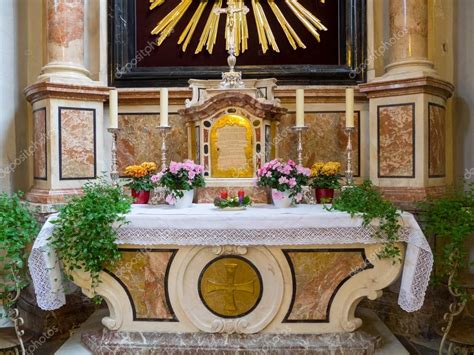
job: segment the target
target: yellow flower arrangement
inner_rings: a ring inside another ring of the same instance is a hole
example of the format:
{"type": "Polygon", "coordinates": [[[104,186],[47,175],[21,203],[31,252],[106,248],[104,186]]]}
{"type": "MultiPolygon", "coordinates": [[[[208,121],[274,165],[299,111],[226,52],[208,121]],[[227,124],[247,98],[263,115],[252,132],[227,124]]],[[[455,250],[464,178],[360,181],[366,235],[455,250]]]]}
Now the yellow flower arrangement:
{"type": "Polygon", "coordinates": [[[322,175],[329,176],[334,176],[339,174],[341,170],[341,164],[338,162],[329,162],[325,163],[321,162],[316,162],[311,168],[311,174],[313,177],[322,175]]]}
{"type": "Polygon", "coordinates": [[[157,170],[157,165],[153,162],[145,162],[140,165],[147,170],[148,174],[151,174],[156,172],[157,170]]]}
{"type": "Polygon", "coordinates": [[[311,173],[312,181],[311,185],[316,188],[325,188],[334,189],[340,187],[339,181],[341,168],[341,164],[338,162],[325,162],[327,163],[320,162],[316,162],[311,168],[311,173]]]}

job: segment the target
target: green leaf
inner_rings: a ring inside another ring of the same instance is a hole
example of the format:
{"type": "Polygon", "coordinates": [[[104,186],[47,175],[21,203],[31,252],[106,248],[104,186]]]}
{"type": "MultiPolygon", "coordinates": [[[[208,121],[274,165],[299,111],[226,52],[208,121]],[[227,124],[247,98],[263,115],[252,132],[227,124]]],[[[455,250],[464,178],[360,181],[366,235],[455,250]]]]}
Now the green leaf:
{"type": "Polygon", "coordinates": [[[72,270],[81,268],[90,273],[92,281],[92,288],[94,292],[100,281],[100,274],[105,267],[112,265],[122,257],[115,242],[117,235],[117,226],[125,224],[124,215],[130,211],[132,199],[124,194],[118,187],[111,185],[103,179],[84,185],[84,195],[73,197],[60,211],[58,218],[53,222],[56,226],[49,242],[59,255],[60,259],[68,265],[68,269],[72,270]]]}

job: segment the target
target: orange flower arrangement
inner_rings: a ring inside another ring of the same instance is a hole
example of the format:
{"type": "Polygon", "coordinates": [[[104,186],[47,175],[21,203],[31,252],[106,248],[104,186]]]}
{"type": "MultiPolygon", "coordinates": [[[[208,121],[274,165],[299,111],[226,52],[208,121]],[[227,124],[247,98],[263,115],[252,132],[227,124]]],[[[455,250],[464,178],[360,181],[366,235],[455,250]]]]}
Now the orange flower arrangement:
{"type": "Polygon", "coordinates": [[[157,168],[156,164],[152,162],[145,162],[140,165],[132,165],[125,168],[125,175],[129,177],[137,178],[141,178],[154,173],[156,172],[157,168]]]}
{"type": "Polygon", "coordinates": [[[139,165],[135,165],[127,166],[124,171],[125,175],[131,178],[131,181],[127,185],[132,189],[138,191],[149,191],[153,190],[154,186],[150,179],[152,174],[154,174],[157,170],[157,165],[153,162],[145,162],[139,165]]]}

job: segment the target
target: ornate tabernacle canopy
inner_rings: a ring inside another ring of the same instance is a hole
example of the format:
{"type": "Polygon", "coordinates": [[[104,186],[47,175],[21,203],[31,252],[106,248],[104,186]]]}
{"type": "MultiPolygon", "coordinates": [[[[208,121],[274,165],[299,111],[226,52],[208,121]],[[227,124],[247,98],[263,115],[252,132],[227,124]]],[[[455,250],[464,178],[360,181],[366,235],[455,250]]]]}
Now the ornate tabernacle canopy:
{"type": "Polygon", "coordinates": [[[274,99],[273,90],[276,85],[276,79],[266,79],[262,80],[246,80],[244,88],[230,89],[219,88],[219,81],[213,80],[190,80],[190,86],[193,92],[192,100],[186,102],[186,108],[178,111],[188,124],[188,144],[190,148],[189,154],[192,159],[204,165],[206,176],[218,178],[253,178],[257,170],[265,162],[275,158],[277,154],[274,142],[276,135],[278,123],[281,117],[286,114],[287,109],[279,106],[279,101],[274,99]]]}

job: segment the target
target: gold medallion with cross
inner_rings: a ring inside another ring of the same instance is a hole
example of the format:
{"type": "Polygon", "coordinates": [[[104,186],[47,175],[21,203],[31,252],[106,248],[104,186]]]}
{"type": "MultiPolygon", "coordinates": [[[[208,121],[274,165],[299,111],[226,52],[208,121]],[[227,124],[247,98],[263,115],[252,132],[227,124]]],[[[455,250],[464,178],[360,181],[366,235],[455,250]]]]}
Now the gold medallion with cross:
{"type": "Polygon", "coordinates": [[[199,286],[199,294],[205,306],[214,314],[224,318],[234,318],[241,317],[253,311],[258,304],[262,294],[262,282],[261,277],[257,269],[251,262],[244,258],[239,256],[226,256],[212,260],[203,270],[200,276],[199,286]]]}

